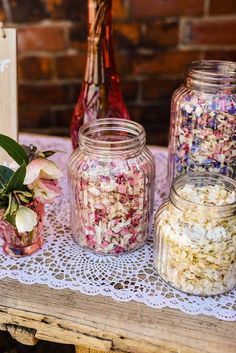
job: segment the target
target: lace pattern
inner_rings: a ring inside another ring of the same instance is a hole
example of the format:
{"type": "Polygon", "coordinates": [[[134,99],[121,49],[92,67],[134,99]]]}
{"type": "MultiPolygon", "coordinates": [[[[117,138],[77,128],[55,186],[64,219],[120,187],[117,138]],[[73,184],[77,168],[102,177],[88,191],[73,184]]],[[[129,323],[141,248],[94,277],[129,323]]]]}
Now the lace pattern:
{"type": "MultiPolygon", "coordinates": [[[[130,254],[124,255],[118,257],[102,256],[83,250],[76,245],[70,230],[70,217],[69,202],[67,198],[67,182],[65,177],[62,182],[64,191],[64,195],[46,209],[46,220],[44,236],[45,242],[43,248],[33,256],[17,259],[11,258],[0,251],[0,278],[9,277],[26,284],[44,284],[52,288],[61,289],[68,288],[89,295],[101,295],[108,296],[120,301],[128,301],[132,300],[143,303],[153,308],[159,308],[168,307],[181,310],[186,313],[212,315],[220,319],[231,321],[236,320],[236,289],[223,295],[211,297],[200,297],[185,294],[174,289],[165,283],[158,275],[154,269],[153,264],[152,233],[147,243],[143,248],[130,254]]],[[[55,159],[66,174],[66,163],[72,146],[68,139],[49,137],[21,135],[21,142],[28,144],[33,143],[41,149],[47,149],[51,148],[66,152],[56,154],[55,159]]],[[[155,211],[167,196],[166,177],[167,155],[166,150],[154,150],[157,168],[157,176],[155,194],[155,211]]]]}

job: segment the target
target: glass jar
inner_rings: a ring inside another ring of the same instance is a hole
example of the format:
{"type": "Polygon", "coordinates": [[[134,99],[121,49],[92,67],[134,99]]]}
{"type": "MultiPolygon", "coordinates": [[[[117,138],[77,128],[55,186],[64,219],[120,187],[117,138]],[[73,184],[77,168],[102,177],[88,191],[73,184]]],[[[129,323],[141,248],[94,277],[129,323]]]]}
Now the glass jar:
{"type": "Polygon", "coordinates": [[[20,257],[27,256],[31,255],[41,248],[43,244],[43,237],[44,215],[44,204],[35,200],[27,205],[27,206],[37,214],[37,224],[32,231],[28,232],[21,233],[17,231],[18,230],[4,219],[5,210],[0,210],[0,236],[3,241],[3,249],[5,253],[13,257],[20,257]]]}
{"type": "Polygon", "coordinates": [[[205,61],[194,62],[190,65],[185,82],[174,94],[172,98],[169,149],[168,180],[170,185],[175,177],[188,171],[199,172],[207,171],[215,173],[219,173],[234,178],[236,177],[236,75],[236,63],[223,61],[205,61]]]}
{"type": "Polygon", "coordinates": [[[198,173],[191,173],[177,177],[171,188],[169,200],[161,206],[156,215],[155,220],[154,251],[154,265],[161,277],[173,287],[189,294],[202,295],[215,295],[231,290],[236,284],[236,188],[236,181],[220,174],[198,173]]]}
{"type": "Polygon", "coordinates": [[[79,146],[71,155],[68,167],[68,175],[70,192],[72,223],[72,231],[79,245],[100,254],[122,254],[140,248],[146,242],[148,231],[148,225],[152,210],[153,188],[155,169],[154,158],[145,145],[146,139],[144,128],[137,123],[120,119],[99,119],[83,125],[79,131],[79,146]]]}

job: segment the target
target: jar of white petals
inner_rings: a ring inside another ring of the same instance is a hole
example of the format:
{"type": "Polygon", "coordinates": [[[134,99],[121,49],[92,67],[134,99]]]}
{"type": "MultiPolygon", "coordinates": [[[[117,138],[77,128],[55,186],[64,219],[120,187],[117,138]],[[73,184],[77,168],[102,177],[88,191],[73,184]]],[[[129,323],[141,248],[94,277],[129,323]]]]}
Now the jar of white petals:
{"type": "Polygon", "coordinates": [[[153,192],[155,169],[154,158],[145,145],[146,139],[144,128],[136,122],[120,119],[100,119],[83,125],[79,131],[79,146],[72,154],[69,161],[68,170],[69,187],[70,191],[72,232],[78,244],[83,247],[100,254],[108,254],[117,255],[135,250],[143,246],[147,238],[149,221],[152,212],[153,192]]]}
{"type": "Polygon", "coordinates": [[[180,176],[176,179],[171,188],[169,200],[161,206],[156,215],[155,220],[154,251],[155,268],[163,279],[175,288],[189,294],[202,295],[217,295],[228,291],[234,288],[236,284],[236,181],[225,176],[206,173],[193,173],[180,176]]]}

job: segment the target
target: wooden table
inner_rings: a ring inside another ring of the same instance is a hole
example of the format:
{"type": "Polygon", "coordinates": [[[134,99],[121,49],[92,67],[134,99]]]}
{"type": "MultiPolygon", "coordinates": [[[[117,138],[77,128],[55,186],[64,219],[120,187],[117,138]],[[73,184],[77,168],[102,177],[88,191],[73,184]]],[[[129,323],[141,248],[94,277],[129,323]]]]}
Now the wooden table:
{"type": "Polygon", "coordinates": [[[0,283],[1,300],[0,307],[0,329],[9,331],[13,337],[25,344],[35,344],[38,339],[75,345],[78,353],[91,353],[108,351],[117,352],[150,353],[236,353],[236,323],[221,321],[209,316],[196,316],[185,314],[178,310],[166,309],[152,309],[145,305],[134,302],[122,303],[106,297],[98,296],[87,296],[74,291],[50,289],[46,286],[38,285],[25,285],[10,279],[2,279],[0,283]]]}
{"type": "Polygon", "coordinates": [[[25,285],[11,279],[1,279],[0,284],[1,301],[0,306],[0,330],[8,330],[13,337],[22,343],[34,345],[38,339],[75,345],[77,353],[99,353],[107,351],[137,353],[236,353],[236,323],[221,321],[209,316],[196,316],[185,314],[178,310],[168,309],[152,309],[146,305],[135,302],[122,303],[107,297],[99,296],[87,296],[74,291],[51,289],[45,285],[25,285]]]}

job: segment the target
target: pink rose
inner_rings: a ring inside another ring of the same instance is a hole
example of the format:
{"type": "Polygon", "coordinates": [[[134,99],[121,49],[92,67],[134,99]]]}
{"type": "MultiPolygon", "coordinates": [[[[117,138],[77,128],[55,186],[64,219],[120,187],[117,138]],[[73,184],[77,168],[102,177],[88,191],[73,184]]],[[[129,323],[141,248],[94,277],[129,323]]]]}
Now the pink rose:
{"type": "Polygon", "coordinates": [[[53,200],[56,197],[62,194],[62,190],[57,180],[50,179],[38,178],[32,184],[28,185],[28,188],[32,190],[34,193],[34,197],[41,201],[42,202],[49,202],[53,200]]]}

